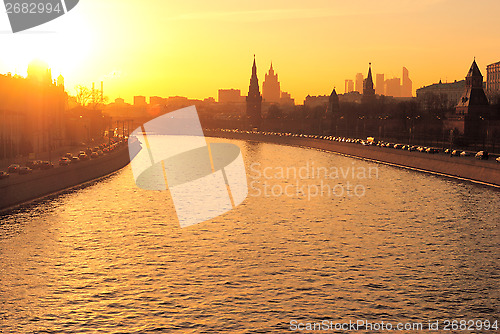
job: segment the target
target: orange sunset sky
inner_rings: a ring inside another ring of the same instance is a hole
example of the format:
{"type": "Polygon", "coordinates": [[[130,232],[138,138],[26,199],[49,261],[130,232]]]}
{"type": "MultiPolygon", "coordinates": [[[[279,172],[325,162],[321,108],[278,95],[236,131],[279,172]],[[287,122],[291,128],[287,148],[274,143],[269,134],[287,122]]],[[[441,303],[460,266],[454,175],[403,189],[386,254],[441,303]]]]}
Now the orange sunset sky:
{"type": "Polygon", "coordinates": [[[403,65],[409,69],[414,89],[433,83],[463,79],[474,57],[486,77],[486,65],[500,60],[500,1],[496,0],[356,0],[352,1],[322,0],[301,1],[289,0],[216,1],[124,0],[80,0],[80,4],[66,15],[51,22],[22,33],[12,34],[4,9],[0,16],[0,73],[12,72],[25,76],[28,63],[35,58],[45,60],[51,68],[54,78],[61,74],[65,77],[67,90],[72,94],[77,83],[86,85],[105,80],[105,94],[112,100],[120,96],[130,103],[134,95],[185,96],[192,98],[216,97],[219,88],[236,88],[247,94],[254,53],[256,57],[260,85],[272,61],[284,91],[290,92],[299,104],[308,95],[328,95],[334,86],[343,94],[345,79],[354,79],[356,72],[366,73],[371,61],[374,73],[385,73],[386,78],[400,77],[403,65]]]}

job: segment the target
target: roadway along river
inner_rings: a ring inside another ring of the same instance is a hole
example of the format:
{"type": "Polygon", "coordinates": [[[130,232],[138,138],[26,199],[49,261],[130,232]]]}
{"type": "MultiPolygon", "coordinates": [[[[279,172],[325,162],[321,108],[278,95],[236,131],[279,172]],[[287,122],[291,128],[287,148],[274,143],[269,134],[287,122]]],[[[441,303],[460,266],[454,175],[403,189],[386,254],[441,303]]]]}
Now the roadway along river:
{"type": "Polygon", "coordinates": [[[282,333],[291,331],[291,321],[312,322],[328,319],[337,322],[368,320],[375,322],[425,322],[439,320],[441,329],[446,319],[488,319],[493,322],[500,312],[499,274],[500,270],[499,225],[500,192],[490,188],[349,158],[316,150],[230,140],[241,147],[248,175],[249,196],[238,208],[210,221],[180,230],[169,192],[140,190],[135,185],[130,166],[99,182],[26,206],[2,216],[0,226],[0,333],[157,333],[188,333],[199,332],[222,333],[282,333]]]}

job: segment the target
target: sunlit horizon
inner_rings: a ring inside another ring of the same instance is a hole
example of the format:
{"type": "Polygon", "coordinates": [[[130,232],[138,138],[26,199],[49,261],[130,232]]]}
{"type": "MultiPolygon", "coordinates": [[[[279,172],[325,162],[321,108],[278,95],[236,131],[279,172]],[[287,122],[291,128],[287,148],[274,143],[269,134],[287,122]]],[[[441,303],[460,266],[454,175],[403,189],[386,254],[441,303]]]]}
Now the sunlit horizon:
{"type": "Polygon", "coordinates": [[[484,76],[488,64],[499,61],[499,38],[496,33],[500,25],[494,16],[500,9],[499,2],[485,1],[472,5],[463,1],[427,0],[417,4],[407,1],[359,2],[352,4],[336,1],[315,1],[306,5],[298,1],[277,2],[254,1],[251,5],[220,1],[211,4],[193,1],[181,4],[152,1],[146,6],[136,3],[125,3],[112,0],[105,3],[91,0],[81,3],[65,16],[29,31],[12,34],[5,14],[1,15],[0,36],[6,51],[0,57],[0,72],[25,76],[29,62],[38,58],[49,64],[54,79],[61,73],[65,78],[66,90],[73,95],[75,86],[104,82],[105,95],[112,101],[120,97],[131,103],[134,95],[155,96],[184,96],[195,99],[216,98],[219,89],[240,89],[243,96],[247,94],[253,58],[255,53],[260,85],[272,61],[283,91],[288,91],[299,105],[307,95],[327,95],[335,87],[338,93],[344,93],[344,80],[354,79],[357,72],[366,76],[370,62],[374,74],[384,73],[386,78],[401,77],[402,66],[408,68],[413,84],[413,91],[425,85],[464,79],[474,56],[484,76]]]}

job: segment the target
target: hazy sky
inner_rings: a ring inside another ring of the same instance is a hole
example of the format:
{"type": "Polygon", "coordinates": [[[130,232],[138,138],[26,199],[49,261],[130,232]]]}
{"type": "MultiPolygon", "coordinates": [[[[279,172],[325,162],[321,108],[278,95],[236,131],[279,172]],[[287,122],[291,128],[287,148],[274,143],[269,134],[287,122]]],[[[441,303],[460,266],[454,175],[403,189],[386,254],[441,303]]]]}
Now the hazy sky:
{"type": "Polygon", "coordinates": [[[366,73],[371,61],[374,73],[386,73],[386,78],[401,77],[403,65],[409,69],[414,89],[442,80],[463,80],[474,57],[486,77],[486,65],[500,60],[500,0],[356,0],[352,1],[322,0],[296,1],[268,0],[236,1],[232,0],[196,1],[146,0],[142,1],[118,0],[80,0],[79,5],[65,16],[23,33],[11,34],[6,13],[0,13],[0,73],[11,72],[26,75],[27,63],[34,58],[40,58],[49,63],[55,77],[61,73],[66,79],[66,86],[71,94],[75,85],[105,81],[105,94],[111,98],[122,97],[131,103],[133,95],[184,96],[192,98],[216,97],[219,88],[236,88],[247,94],[254,53],[257,60],[259,84],[272,61],[281,82],[282,90],[287,91],[301,104],[306,95],[328,95],[334,86],[343,94],[345,79],[354,79],[356,72],[366,73]]]}

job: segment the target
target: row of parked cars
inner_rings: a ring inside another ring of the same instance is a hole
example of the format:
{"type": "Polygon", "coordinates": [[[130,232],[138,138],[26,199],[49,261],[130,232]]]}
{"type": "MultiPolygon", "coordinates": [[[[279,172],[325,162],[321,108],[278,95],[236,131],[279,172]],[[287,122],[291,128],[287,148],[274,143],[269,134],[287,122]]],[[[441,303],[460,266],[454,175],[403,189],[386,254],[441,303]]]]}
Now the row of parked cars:
{"type": "MultiPolygon", "coordinates": [[[[275,136],[296,137],[328,140],[340,142],[361,144],[367,146],[377,146],[410,151],[414,151],[431,154],[436,154],[441,152],[448,155],[456,157],[465,157],[474,155],[477,159],[484,160],[488,160],[490,156],[487,151],[480,151],[474,154],[470,152],[456,149],[441,149],[434,147],[429,147],[413,145],[408,145],[397,143],[393,143],[381,141],[377,141],[372,137],[368,137],[366,140],[353,138],[304,134],[284,133],[252,130],[248,131],[235,129],[235,130],[222,129],[217,131],[253,134],[257,134],[269,136],[275,136]]],[[[500,157],[497,157],[495,160],[500,163],[500,157]]]]}
{"type": "Polygon", "coordinates": [[[76,156],[71,153],[67,153],[60,158],[59,163],[60,166],[67,166],[71,164],[79,163],[79,162],[98,158],[107,153],[114,151],[118,146],[121,142],[116,142],[108,144],[103,144],[96,146],[92,148],[89,147],[84,150],[81,150],[76,156]]]}
{"type": "MultiPolygon", "coordinates": [[[[67,166],[74,163],[91,159],[95,159],[116,149],[123,141],[115,142],[108,144],[102,144],[93,148],[88,148],[79,152],[78,154],[74,155],[71,153],[64,154],[59,160],[59,166],[67,166]]],[[[23,175],[32,173],[35,170],[45,170],[54,168],[54,164],[50,161],[34,160],[30,160],[23,166],[16,164],[11,164],[6,171],[0,171],[0,179],[8,178],[12,174],[16,174],[23,175]]]]}
{"type": "MultiPolygon", "coordinates": [[[[438,148],[432,147],[412,146],[408,145],[388,143],[378,142],[376,145],[378,146],[411,151],[415,151],[427,153],[432,154],[440,153],[441,151],[445,154],[452,156],[459,157],[465,157],[474,155],[476,159],[483,160],[489,160],[489,153],[485,150],[479,151],[474,154],[470,152],[456,149],[451,149],[449,148],[442,150],[438,148]]],[[[500,163],[500,156],[495,160],[500,163]]]]}
{"type": "Polygon", "coordinates": [[[29,160],[24,167],[19,164],[12,164],[8,166],[7,172],[0,171],[0,179],[7,178],[11,174],[18,173],[16,174],[22,175],[29,174],[33,172],[33,170],[39,169],[40,170],[45,170],[49,169],[54,168],[54,164],[49,161],[35,160],[29,160]]]}

